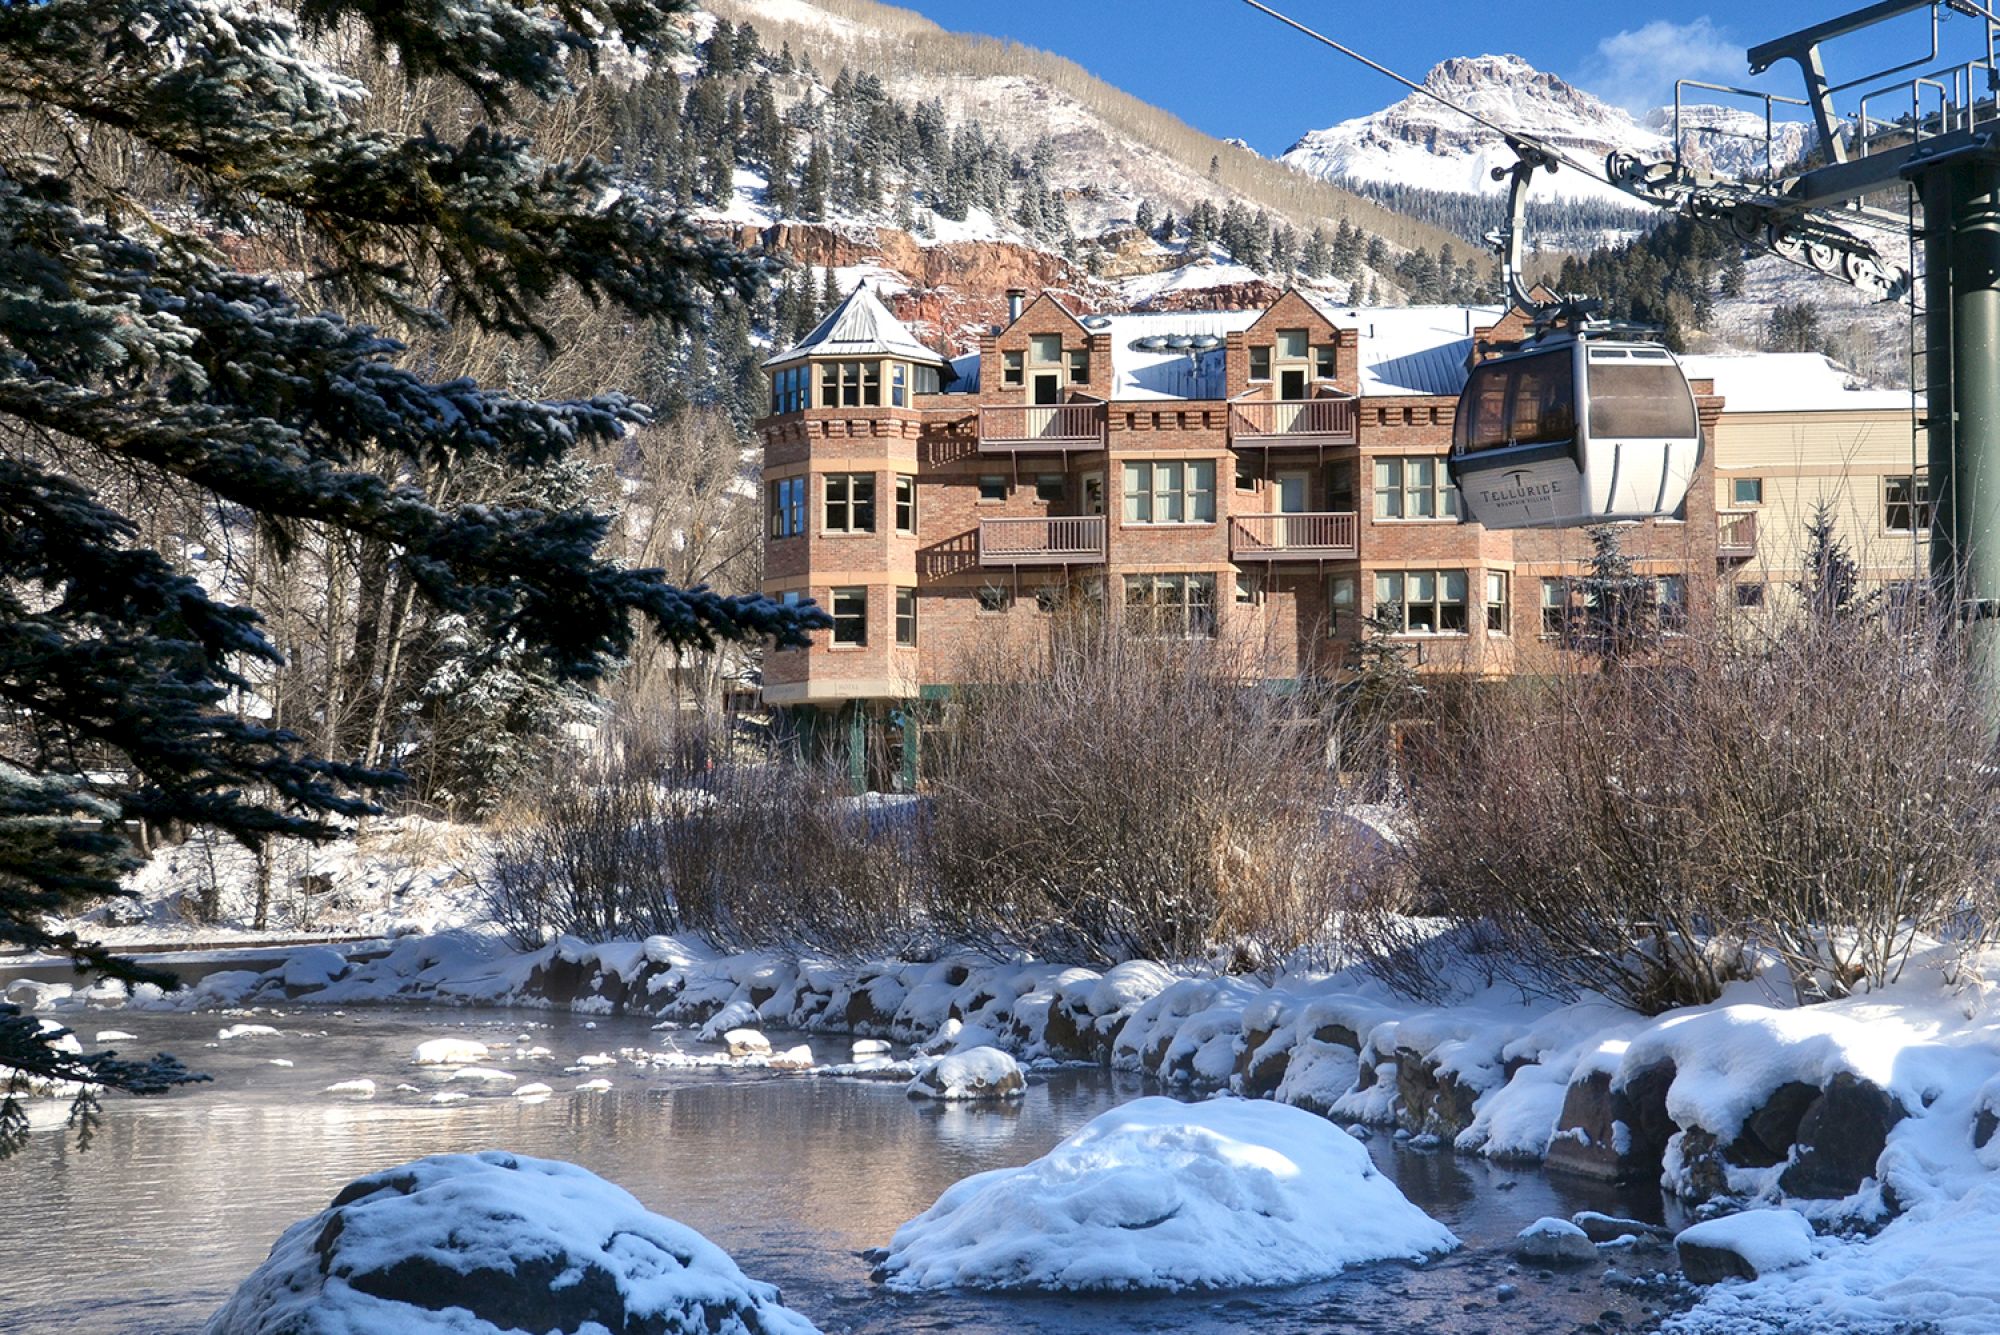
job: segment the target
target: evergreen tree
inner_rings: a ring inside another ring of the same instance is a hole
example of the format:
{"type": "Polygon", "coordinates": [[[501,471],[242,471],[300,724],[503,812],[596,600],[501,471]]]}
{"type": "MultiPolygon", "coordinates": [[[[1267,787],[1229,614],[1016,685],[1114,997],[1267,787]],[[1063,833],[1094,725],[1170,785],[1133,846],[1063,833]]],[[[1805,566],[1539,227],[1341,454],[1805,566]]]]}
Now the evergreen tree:
{"type": "Polygon", "coordinates": [[[823,319],[839,305],[843,297],[834,268],[830,265],[823,268],[823,283],[819,318],[823,319]]]}
{"type": "Polygon", "coordinates": [[[718,18],[709,40],[703,47],[702,53],[705,69],[712,74],[728,74],[737,68],[735,56],[735,34],[733,26],[726,18],[718,18]]]}
{"type": "MultiPolygon", "coordinates": [[[[13,128],[0,139],[0,604],[0,939],[129,979],[144,974],[45,922],[112,894],[134,859],[117,822],[207,824],[258,848],[276,836],[326,840],[401,776],[312,756],[300,739],[230,706],[281,659],[253,608],[228,603],[139,541],[139,525],[93,495],[90,478],[131,476],[157,492],[196,491],[268,536],[282,554],[305,526],[392,553],[422,601],[567,683],[590,684],[627,653],[644,624],[681,646],[772,634],[789,643],[823,620],[753,595],[726,597],[597,558],[608,520],[582,505],[468,505],[426,493],[423,480],[446,467],[554,468],[574,444],[616,438],[646,414],[622,394],[544,403],[456,379],[433,383],[405,365],[397,340],[329,311],[343,303],[442,333],[455,320],[554,349],[542,312],[564,290],[669,323],[694,321],[713,299],[746,300],[764,269],[633,189],[620,191],[598,161],[543,162],[527,140],[476,123],[460,135],[369,128],[358,116],[362,88],[319,63],[328,33],[353,29],[406,75],[454,82],[486,118],[572,94],[572,77],[605,41],[664,60],[686,0],[422,0],[397,6],[317,0],[292,13],[246,0],[45,0],[0,7],[0,94],[13,128]],[[234,264],[262,247],[223,252],[210,237],[277,221],[317,264],[309,299],[234,264]],[[158,213],[112,173],[72,168],[107,155],[166,163],[188,187],[158,213]]],[[[146,1093],[187,1077],[175,1063],[66,1052],[32,1018],[0,1013],[0,1063],[26,1075],[146,1093]]],[[[24,1121],[10,1098],[0,1109],[0,1149],[16,1145],[24,1121]]]]}
{"type": "Polygon", "coordinates": [[[1424,694],[1410,652],[1410,646],[1403,638],[1406,614],[1402,602],[1379,602],[1361,621],[1362,633],[1355,652],[1354,673],[1346,688],[1356,721],[1364,734],[1385,739],[1392,724],[1409,714],[1424,694]]]}
{"type": "Polygon", "coordinates": [[[1134,217],[1134,226],[1140,231],[1150,235],[1154,230],[1156,223],[1153,205],[1150,200],[1142,199],[1137,206],[1134,217]]]}
{"type": "Polygon", "coordinates": [[[1821,622],[1833,622],[1857,610],[1868,601],[1861,596],[1859,567],[1844,542],[1838,537],[1836,516],[1830,502],[1821,500],[1806,526],[1806,546],[1803,554],[1801,578],[1793,584],[1808,615],[1821,622]]]}
{"type": "Polygon", "coordinates": [[[1315,225],[1307,241],[1303,258],[1303,267],[1308,278],[1325,279],[1333,270],[1333,247],[1323,227],[1315,225]]]}
{"type": "Polygon", "coordinates": [[[1568,645],[1594,657],[1606,668],[1612,667],[1657,645],[1660,635],[1656,581],[1636,573],[1621,547],[1625,529],[1617,525],[1600,525],[1587,530],[1593,546],[1588,573],[1575,581],[1584,603],[1575,615],[1568,645]]]}
{"type": "Polygon", "coordinates": [[[1732,248],[1723,263],[1718,284],[1720,293],[1723,297],[1731,299],[1741,298],[1744,294],[1747,282],[1747,268],[1741,250],[1732,248]]]}
{"type": "Polygon", "coordinates": [[[1827,341],[1817,308],[1810,300],[1780,302],[1771,312],[1767,321],[1764,343],[1767,350],[1794,353],[1824,351],[1827,341]]]}

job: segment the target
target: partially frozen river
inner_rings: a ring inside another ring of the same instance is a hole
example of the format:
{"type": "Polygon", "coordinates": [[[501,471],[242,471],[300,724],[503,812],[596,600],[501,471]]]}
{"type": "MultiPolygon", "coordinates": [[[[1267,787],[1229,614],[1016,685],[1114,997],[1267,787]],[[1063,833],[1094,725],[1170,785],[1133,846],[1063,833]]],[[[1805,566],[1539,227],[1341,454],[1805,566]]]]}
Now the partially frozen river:
{"type": "MultiPolygon", "coordinates": [[[[935,1107],[907,1099],[900,1086],[741,1071],[642,1071],[631,1064],[565,1074],[579,1056],[635,1047],[712,1051],[685,1034],[653,1033],[647,1021],[526,1012],[383,1009],[227,1016],[97,1012],[64,1017],[87,1041],[104,1028],[132,1032],[127,1054],[168,1049],[215,1080],[157,1100],[108,1100],[106,1125],[87,1152],[55,1129],[39,1130],[24,1153],[0,1166],[0,1332],[187,1332],[198,1328],[290,1223],[319,1211],[350,1178],[425,1154],[497,1148],[577,1162],[629,1190],[649,1207],[701,1230],[828,1332],[1229,1332],[1422,1331],[1428,1335],[1645,1329],[1665,1297],[1661,1288],[1620,1281],[1674,1267],[1670,1249],[1639,1250],[1581,1270],[1548,1272],[1512,1261],[1513,1235],[1536,1218],[1588,1209],[1658,1219],[1658,1193],[1600,1187],[1372,1139],[1372,1155],[1410,1198],[1458,1233],[1465,1249],[1422,1269],[1389,1264],[1353,1270],[1334,1281],[1284,1290],[1137,1299],[890,1294],[872,1283],[861,1250],[877,1246],[965,1174],[1030,1161],[1096,1114],[1150,1090],[1142,1079],[1083,1069],[1036,1078],[1016,1107],[935,1107]],[[511,1098],[514,1082],[452,1085],[472,1098],[433,1105],[445,1073],[408,1064],[415,1043],[439,1035],[515,1041],[552,1052],[527,1061],[496,1051],[490,1064],[560,1091],[539,1105],[511,1098]],[[217,1043],[218,1029],[248,1018],[282,1033],[217,1043]],[[379,1087],[373,1100],[325,1092],[328,1084],[365,1077],[379,1087]],[[574,1085],[602,1074],[614,1083],[609,1093],[570,1093],[574,1085]]],[[[846,1060],[847,1039],[773,1037],[780,1045],[808,1041],[822,1060],[846,1060]]]]}

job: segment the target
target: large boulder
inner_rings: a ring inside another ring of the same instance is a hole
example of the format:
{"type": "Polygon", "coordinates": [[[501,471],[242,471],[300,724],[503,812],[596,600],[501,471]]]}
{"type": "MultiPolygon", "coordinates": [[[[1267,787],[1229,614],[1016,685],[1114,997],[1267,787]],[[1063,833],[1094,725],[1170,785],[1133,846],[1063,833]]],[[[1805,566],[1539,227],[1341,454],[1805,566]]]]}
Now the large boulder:
{"type": "Polygon", "coordinates": [[[1019,1066],[1010,1055],[997,1048],[981,1046],[940,1058],[917,1075],[906,1088],[910,1096],[957,1102],[999,1100],[1018,1097],[1025,1092],[1025,1079],[1019,1066]]]}
{"type": "Polygon", "coordinates": [[[1873,1175],[1891,1129],[1908,1114],[1899,1101],[1886,1090],[1851,1073],[1837,1073],[1804,1113],[1798,1126],[1796,1155],[1779,1180],[1786,1195],[1801,1198],[1843,1198],[1859,1190],[1864,1180],[1873,1175]]]}
{"type": "Polygon", "coordinates": [[[285,1230],[264,1262],[205,1326],[205,1335],[491,1335],[516,1331],[707,1332],[711,1335],[816,1335],[813,1324],[785,1307],[776,1287],[748,1279],[726,1253],[691,1228],[650,1212],[625,1191],[575,1165],[490,1152],[422,1159],[350,1182],[324,1211],[285,1230]]]}
{"type": "Polygon", "coordinates": [[[1676,1074],[1672,1061],[1659,1061],[1615,1078],[1610,1072],[1594,1071],[1570,1083],[1545,1162],[1549,1168],[1608,1181],[1635,1181],[1657,1176],[1674,1126],[1666,1111],[1666,1096],[1676,1074]]]}
{"type": "Polygon", "coordinates": [[[1439,1073],[1436,1062],[1409,1048],[1397,1048],[1396,1066],[1400,1124],[1413,1133],[1434,1134],[1448,1142],[1453,1140],[1472,1123],[1479,1093],[1450,1072],[1439,1073]]]}
{"type": "Polygon", "coordinates": [[[1568,1220],[1551,1217],[1543,1217],[1519,1232],[1514,1247],[1514,1254],[1523,1261],[1541,1265],[1575,1265],[1592,1263],[1598,1258],[1595,1246],[1584,1229],[1568,1220]]]}

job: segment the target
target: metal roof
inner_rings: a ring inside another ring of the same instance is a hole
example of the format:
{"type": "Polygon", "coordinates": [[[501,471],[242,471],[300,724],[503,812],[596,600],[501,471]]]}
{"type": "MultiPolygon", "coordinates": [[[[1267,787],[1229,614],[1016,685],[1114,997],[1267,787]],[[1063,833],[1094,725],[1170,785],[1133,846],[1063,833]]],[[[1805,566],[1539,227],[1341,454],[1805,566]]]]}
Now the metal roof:
{"type": "Polygon", "coordinates": [[[865,285],[859,286],[797,346],[766,359],[766,368],[807,357],[891,357],[942,367],[949,365],[943,356],[920,343],[865,285]]]}

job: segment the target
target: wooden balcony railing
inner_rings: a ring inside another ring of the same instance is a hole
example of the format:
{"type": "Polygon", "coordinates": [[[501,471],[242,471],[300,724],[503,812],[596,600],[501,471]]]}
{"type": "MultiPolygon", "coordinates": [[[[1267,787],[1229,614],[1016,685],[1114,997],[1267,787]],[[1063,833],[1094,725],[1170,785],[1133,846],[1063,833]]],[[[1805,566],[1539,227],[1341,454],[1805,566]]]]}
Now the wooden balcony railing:
{"type": "Polygon", "coordinates": [[[1354,512],[1322,512],[1232,516],[1231,525],[1231,555],[1233,560],[1340,559],[1354,558],[1358,551],[1358,519],[1354,512]]]}
{"type": "Polygon", "coordinates": [[[1020,451],[1051,450],[1091,450],[1104,448],[1107,412],[1103,403],[1085,402],[1058,405],[982,407],[979,411],[979,437],[981,450],[1020,451]]]}
{"type": "Polygon", "coordinates": [[[1302,444],[1353,444],[1357,439],[1357,406],[1353,398],[1331,397],[1305,400],[1244,400],[1232,402],[1230,420],[1232,440],[1238,445],[1266,445],[1299,438],[1302,444]]]}
{"type": "Polygon", "coordinates": [[[1757,512],[1753,510],[1718,511],[1717,557],[1726,560],[1747,560],[1755,556],[1757,549],[1757,512]]]}
{"type": "Polygon", "coordinates": [[[1105,517],[1100,515],[999,518],[981,519],[978,532],[978,558],[981,565],[1065,565],[1101,563],[1105,558],[1105,517]]]}

